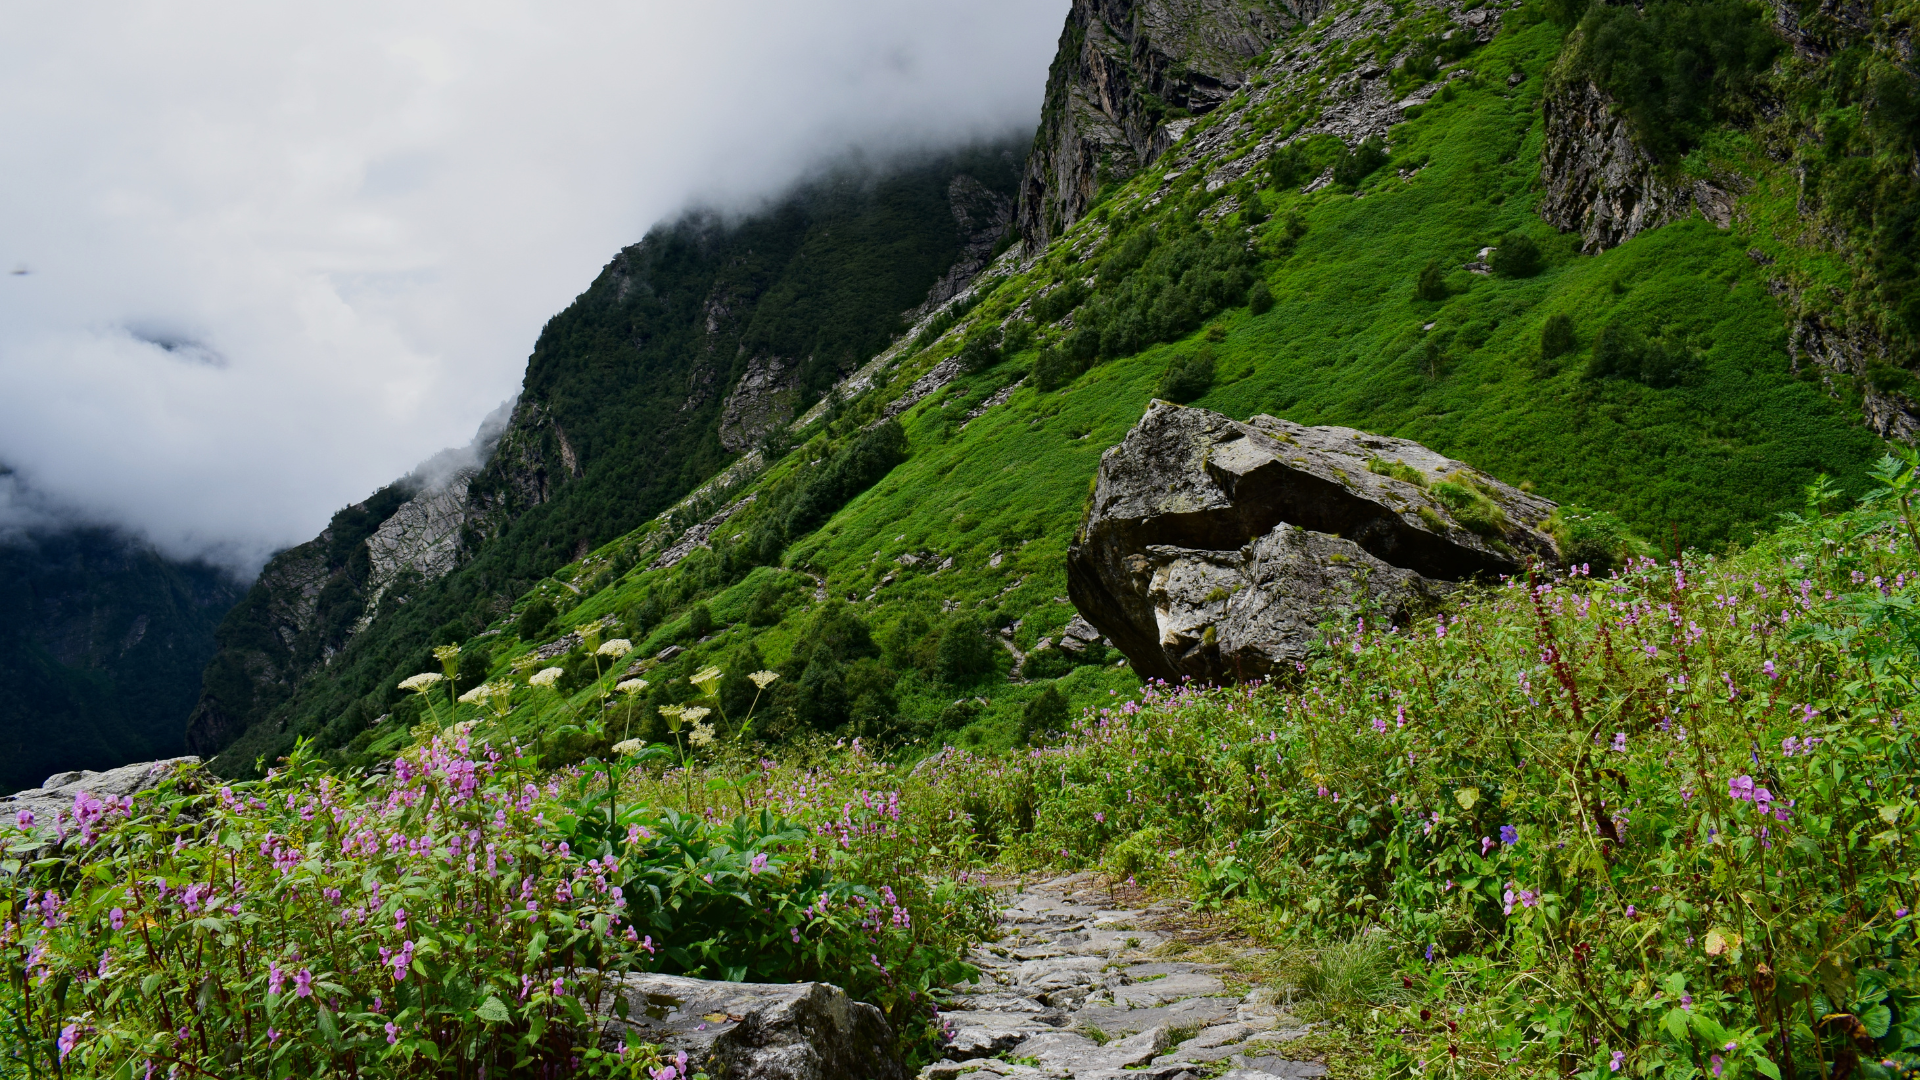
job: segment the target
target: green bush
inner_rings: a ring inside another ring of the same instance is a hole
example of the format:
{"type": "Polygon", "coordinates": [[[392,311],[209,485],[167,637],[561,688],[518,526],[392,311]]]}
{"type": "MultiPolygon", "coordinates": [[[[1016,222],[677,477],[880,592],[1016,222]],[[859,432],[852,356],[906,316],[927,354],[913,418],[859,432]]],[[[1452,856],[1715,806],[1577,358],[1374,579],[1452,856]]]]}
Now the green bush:
{"type": "Polygon", "coordinates": [[[1572,318],[1563,313],[1555,313],[1547,318],[1543,324],[1541,336],[1541,354],[1543,359],[1550,360],[1575,351],[1578,347],[1572,318]]]}
{"type": "Polygon", "coordinates": [[[978,618],[970,614],[956,613],[942,628],[935,663],[937,677],[951,685],[967,685],[994,670],[998,648],[989,637],[978,618]]]}
{"type": "Polygon", "coordinates": [[[1074,310],[1089,294],[1083,282],[1075,277],[1060,284],[1047,294],[1036,299],[1031,303],[1030,312],[1036,322],[1045,324],[1056,323],[1074,310]]]}
{"type": "Polygon", "coordinates": [[[1508,523],[1503,510],[1472,485],[1457,475],[1434,483],[1428,488],[1433,496],[1447,507],[1454,519],[1470,531],[1487,536],[1498,536],[1508,523]]]}
{"type": "Polygon", "coordinates": [[[889,419],[862,434],[855,442],[822,465],[794,500],[784,519],[784,533],[787,538],[794,539],[814,529],[854,497],[873,485],[907,457],[908,449],[905,432],[897,420],[889,419]]]}
{"type": "Polygon", "coordinates": [[[1023,745],[1033,745],[1050,734],[1061,732],[1066,728],[1070,713],[1066,700],[1055,686],[1049,685],[1042,692],[1027,703],[1022,713],[1018,734],[1018,744],[1023,745]]]}
{"type": "Polygon", "coordinates": [[[1273,307],[1275,302],[1267,282],[1263,278],[1255,281],[1249,289],[1247,295],[1248,306],[1251,314],[1258,316],[1263,315],[1273,307]]]}
{"type": "Polygon", "coordinates": [[[1051,346],[1042,350],[1032,366],[1030,377],[1033,387],[1042,392],[1049,392],[1071,383],[1083,371],[1082,366],[1063,349],[1051,346]]]}
{"type": "Polygon", "coordinates": [[[1369,137],[1350,149],[1334,166],[1333,182],[1348,187],[1355,187],[1387,163],[1390,157],[1383,141],[1375,137],[1369,137]]]}
{"type": "Polygon", "coordinates": [[[1000,362],[1003,356],[1001,332],[996,328],[974,332],[968,337],[957,354],[962,370],[969,373],[985,370],[1000,362]]]}
{"type": "Polygon", "coordinates": [[[516,623],[516,634],[520,640],[531,643],[539,641],[549,630],[557,617],[557,612],[552,603],[543,596],[536,596],[522,611],[516,623]]]}
{"type": "Polygon", "coordinates": [[[1524,234],[1510,233],[1498,239],[1489,258],[1489,267],[1496,274],[1504,277],[1523,278],[1535,275],[1544,267],[1544,256],[1536,243],[1524,234]]]}
{"type": "Polygon", "coordinates": [[[1377,456],[1372,456],[1367,459],[1367,469],[1377,474],[1384,475],[1421,487],[1426,487],[1428,482],[1426,475],[1418,468],[1408,465],[1402,460],[1388,461],[1377,456]]]}
{"type": "Polygon", "coordinates": [[[1648,337],[1629,324],[1616,320],[1606,324],[1595,338],[1587,376],[1594,379],[1617,378],[1633,379],[1652,387],[1671,387],[1683,381],[1690,369],[1690,359],[1685,350],[1648,337]]]}
{"type": "Polygon", "coordinates": [[[1204,346],[1191,355],[1175,357],[1164,371],[1157,387],[1157,397],[1183,404],[1190,403],[1204,395],[1211,386],[1215,376],[1215,364],[1212,351],[1204,346]]]}
{"type": "Polygon", "coordinates": [[[1445,300],[1449,294],[1438,260],[1429,260],[1421,270],[1416,280],[1415,289],[1416,298],[1427,301],[1438,301],[1445,300]]]}
{"type": "Polygon", "coordinates": [[[702,603],[694,606],[688,614],[687,637],[696,640],[704,638],[713,632],[715,625],[710,609],[706,604],[702,603]]]}
{"type": "Polygon", "coordinates": [[[1639,539],[1614,515],[1573,505],[1565,505],[1557,508],[1544,527],[1559,547],[1561,558],[1570,564],[1586,566],[1593,572],[1603,573],[1626,566],[1632,560],[1650,555],[1650,548],[1639,539]]]}

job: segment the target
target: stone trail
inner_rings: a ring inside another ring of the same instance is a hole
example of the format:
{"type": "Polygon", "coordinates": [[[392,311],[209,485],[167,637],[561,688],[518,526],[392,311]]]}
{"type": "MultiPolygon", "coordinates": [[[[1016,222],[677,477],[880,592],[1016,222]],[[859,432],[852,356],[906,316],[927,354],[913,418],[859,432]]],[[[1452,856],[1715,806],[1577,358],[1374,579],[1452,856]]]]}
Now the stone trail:
{"type": "Polygon", "coordinates": [[[1287,1014],[1265,989],[1241,995],[1228,991],[1223,965],[1162,959],[1155,952],[1171,935],[1156,928],[1172,910],[1164,904],[1137,909],[1110,906],[1107,893],[1091,874],[1049,880],[1017,893],[1001,916],[1002,938],[975,948],[971,961],[983,972],[978,982],[952,988],[942,1015],[950,1036],[945,1058],[921,1070],[918,1080],[992,1080],[996,1077],[1042,1077],[1057,1080],[1269,1080],[1273,1077],[1319,1077],[1328,1071],[1321,1063],[1289,1059],[1284,1047],[1310,1030],[1287,1014]]]}

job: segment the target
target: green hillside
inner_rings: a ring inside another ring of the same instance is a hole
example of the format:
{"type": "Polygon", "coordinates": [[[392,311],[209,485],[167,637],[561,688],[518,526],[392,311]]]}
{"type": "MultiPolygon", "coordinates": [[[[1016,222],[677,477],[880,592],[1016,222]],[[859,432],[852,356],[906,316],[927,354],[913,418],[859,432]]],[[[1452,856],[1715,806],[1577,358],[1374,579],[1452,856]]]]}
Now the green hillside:
{"type": "MultiPolygon", "coordinates": [[[[1029,706],[1051,686],[1075,706],[1134,684],[1125,668],[1069,664],[1057,650],[1009,682],[1014,653],[981,631],[1025,652],[1068,622],[1063,558],[1099,460],[1159,394],[1245,418],[1257,412],[1408,437],[1556,500],[1615,512],[1659,547],[1727,548],[1763,529],[1821,472],[1852,482],[1881,450],[1852,402],[1789,370],[1785,313],[1768,284],[1786,274],[1828,274],[1846,263],[1781,226],[1784,170],[1727,127],[1709,141],[1717,168],[1745,170],[1750,182],[1729,230],[1694,216],[1593,256],[1540,220],[1542,102],[1567,39],[1565,28],[1520,10],[1491,42],[1456,60],[1463,72],[1390,132],[1390,153],[1313,135],[1268,158],[1255,151],[1264,136],[1299,125],[1315,104],[1290,94],[1240,95],[1186,132],[1159,166],[1109,188],[1087,218],[1029,263],[1003,257],[935,342],[884,365],[873,386],[792,435],[801,445],[746,482],[704,496],[674,519],[680,529],[735,500],[751,497],[704,546],[670,568],[647,568],[677,530],[660,520],[609,543],[532,590],[564,613],[523,642],[507,617],[469,647],[498,678],[528,651],[593,618],[614,619],[599,637],[627,636],[643,658],[678,643],[686,650],[645,670],[648,697],[617,727],[589,723],[617,672],[578,649],[551,661],[569,672],[547,707],[517,711],[509,723],[531,737],[579,727],[549,749],[569,756],[629,731],[665,738],[658,707],[693,696],[684,676],[711,663],[726,669],[737,713],[754,697],[743,674],[766,666],[784,675],[756,710],[755,736],[822,733],[899,742],[1003,745],[1018,738],[1029,706]],[[869,428],[920,377],[956,355],[973,369],[899,415],[904,459],[889,471],[888,426],[869,428]],[[1245,177],[1209,190],[1198,181],[1251,154],[1245,177]],[[1503,249],[1489,275],[1464,270],[1488,245],[1503,249]],[[1025,376],[1004,403],[967,422],[981,403],[1025,376]],[[1200,141],[1218,148],[1197,164],[1184,159],[1200,141]],[[1333,182],[1300,192],[1329,169],[1333,182]]],[[[349,754],[398,745],[418,703],[395,692],[388,723],[353,740],[349,754]]],[[[1333,74],[1366,59],[1360,46],[1326,47],[1313,54],[1333,74]]],[[[1276,58],[1310,47],[1325,26],[1303,28],[1273,48],[1276,58]]],[[[1395,34],[1423,33],[1432,13],[1415,12],[1395,34]]]]}

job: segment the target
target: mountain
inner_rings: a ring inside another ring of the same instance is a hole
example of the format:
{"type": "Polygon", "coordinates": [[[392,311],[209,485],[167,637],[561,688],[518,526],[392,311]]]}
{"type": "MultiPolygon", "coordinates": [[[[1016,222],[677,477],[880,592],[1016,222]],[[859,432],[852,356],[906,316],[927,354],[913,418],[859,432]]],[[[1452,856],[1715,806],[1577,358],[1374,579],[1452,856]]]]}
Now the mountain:
{"type": "Polygon", "coordinates": [[[223,767],[240,768],[308,733],[340,746],[390,710],[394,682],[420,668],[429,645],[468,638],[499,618],[533,583],[656,515],[776,431],[907,326],[902,313],[946,301],[991,257],[1006,236],[1021,162],[1015,145],[983,145],[900,166],[845,165],[744,218],[699,211],[657,228],[613,259],[586,292],[542,330],[510,416],[472,448],[473,465],[437,485],[403,481],[340,513],[320,538],[276,556],[225,624],[187,735],[196,753],[224,752],[223,767]]]}
{"type": "Polygon", "coordinates": [[[32,530],[0,541],[0,679],[9,687],[0,711],[0,791],[37,786],[51,774],[81,768],[100,770],[128,762],[175,756],[184,751],[184,721],[198,694],[202,670],[214,652],[214,629],[245,588],[224,571],[208,565],[170,560],[140,542],[106,529],[68,526],[32,530]]]}
{"type": "Polygon", "coordinates": [[[731,223],[698,217],[663,227],[621,255],[541,337],[506,435],[468,488],[453,573],[395,596],[331,658],[317,650],[244,709],[230,706],[213,673],[265,670],[231,648],[210,668],[198,742],[236,770],[309,734],[339,762],[363,762],[402,742],[430,703],[395,686],[434,665],[428,646],[460,641],[456,690],[544,665],[563,669],[557,693],[519,705],[505,723],[557,757],[596,752],[624,733],[667,738],[659,708],[691,698],[687,674],[717,664],[728,725],[760,736],[1007,745],[1048,714],[1103,701],[1138,682],[1074,621],[1064,566],[1099,462],[1157,398],[1410,439],[1663,550],[1736,546],[1802,500],[1822,473],[1846,483],[1916,423],[1913,197],[1917,90],[1907,23],[1840,6],[1669,0],[1638,6],[1471,2],[1286,4],[1213,0],[1075,0],[1026,159],[925,168],[848,189],[816,185],[768,213],[731,223]],[[594,723],[609,672],[588,646],[613,635],[630,638],[646,691],[594,723]],[[966,210],[961,171],[992,195],[966,210]],[[763,667],[781,676],[764,694],[744,676],[763,667]],[[993,240],[996,222],[1011,219],[1019,241],[993,240]]]}

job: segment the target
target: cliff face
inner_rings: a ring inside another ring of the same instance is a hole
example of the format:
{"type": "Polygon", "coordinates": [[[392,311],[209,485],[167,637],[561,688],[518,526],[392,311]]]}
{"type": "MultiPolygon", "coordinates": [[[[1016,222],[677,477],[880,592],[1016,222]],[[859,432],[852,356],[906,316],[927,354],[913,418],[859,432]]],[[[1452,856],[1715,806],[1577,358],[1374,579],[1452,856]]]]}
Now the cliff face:
{"type": "Polygon", "coordinates": [[[1544,101],[1545,142],[1541,177],[1546,190],[1539,209],[1543,218],[1560,229],[1581,234],[1583,252],[1591,254],[1619,245],[1643,231],[1687,217],[1696,210],[1721,229],[1730,226],[1735,196],[1706,180],[1688,179],[1655,159],[1634,136],[1628,118],[1619,114],[1606,94],[1590,82],[1581,79],[1558,89],[1544,101]]]}
{"type": "Polygon", "coordinates": [[[1246,84],[1263,52],[1285,31],[1316,16],[1325,5],[1317,0],[1300,0],[1292,4],[1268,0],[1074,0],[1050,74],[1041,125],[1033,143],[1020,192],[1016,226],[1029,246],[1043,247],[1081,217],[1105,183],[1125,180],[1167,150],[1191,118],[1211,112],[1246,84]]]}

